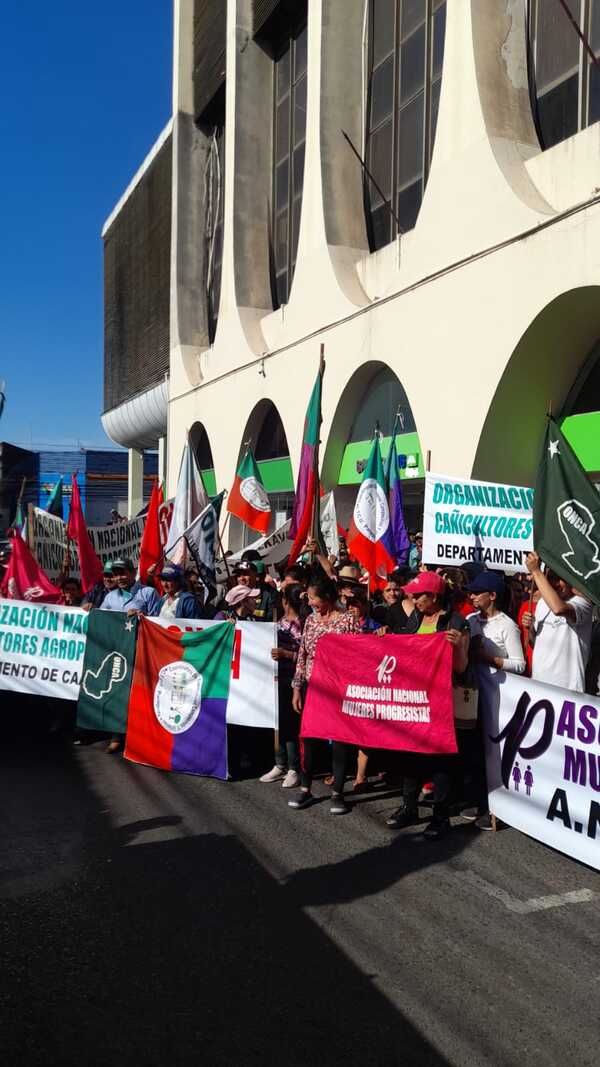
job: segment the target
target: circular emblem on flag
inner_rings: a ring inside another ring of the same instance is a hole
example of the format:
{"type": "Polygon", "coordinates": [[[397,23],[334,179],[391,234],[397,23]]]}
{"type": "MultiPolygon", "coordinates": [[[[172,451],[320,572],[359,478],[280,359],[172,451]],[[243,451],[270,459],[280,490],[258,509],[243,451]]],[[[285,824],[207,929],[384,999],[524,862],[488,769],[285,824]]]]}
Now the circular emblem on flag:
{"type": "Polygon", "coordinates": [[[373,543],[379,541],[385,534],[390,524],[389,508],[385,492],[376,480],[368,478],[362,482],[357,498],[354,511],[354,521],[360,533],[373,543]]]}
{"type": "Polygon", "coordinates": [[[163,728],[172,734],[180,734],[190,729],[198,717],[201,705],[202,675],[189,663],[182,661],[176,661],[162,668],[159,672],[157,684],[155,688],[153,705],[156,717],[163,728]]]}
{"type": "Polygon", "coordinates": [[[39,586],[35,585],[30,587],[23,592],[23,600],[34,600],[42,598],[44,595],[44,590],[39,586]]]}
{"type": "Polygon", "coordinates": [[[242,497],[253,509],[263,512],[270,512],[270,504],[268,496],[263,486],[253,475],[242,480],[240,484],[240,493],[242,497]]]}

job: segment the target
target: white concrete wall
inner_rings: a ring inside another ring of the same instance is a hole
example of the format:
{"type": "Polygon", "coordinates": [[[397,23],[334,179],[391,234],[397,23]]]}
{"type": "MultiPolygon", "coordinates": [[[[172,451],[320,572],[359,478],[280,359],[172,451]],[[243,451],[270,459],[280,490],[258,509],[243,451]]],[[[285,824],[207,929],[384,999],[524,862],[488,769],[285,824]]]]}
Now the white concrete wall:
{"type": "MultiPolygon", "coordinates": [[[[415,229],[376,254],[326,243],[328,201],[323,184],[320,133],[328,119],[328,100],[321,92],[322,26],[325,5],[363,0],[309,0],[309,78],[306,168],[298,260],[289,305],[275,311],[237,307],[236,279],[254,264],[234,262],[235,200],[235,174],[245,161],[236,157],[236,66],[245,52],[246,0],[228,0],[225,242],[221,310],[215,344],[201,352],[193,368],[176,353],[172,366],[169,429],[169,489],[174,490],[186,430],[199,420],[207,429],[220,489],[231,485],[247,418],[260,399],[270,398],[281,413],[295,474],[298,466],[304,414],[317,369],[321,340],[326,345],[323,440],[326,444],[341,395],[352,374],[369,361],[384,361],[395,371],[407,391],[424,451],[431,450],[432,470],[531,481],[547,403],[558,413],[575,376],[600,331],[600,260],[600,181],[599,124],[543,154],[537,144],[527,91],[524,0],[448,0],[445,59],[437,137],[425,198],[415,229]]],[[[270,197],[270,188],[257,183],[256,199],[270,197]]],[[[361,84],[349,88],[361,108],[361,84]]],[[[264,109],[264,124],[271,124],[270,104],[264,109]]]]}

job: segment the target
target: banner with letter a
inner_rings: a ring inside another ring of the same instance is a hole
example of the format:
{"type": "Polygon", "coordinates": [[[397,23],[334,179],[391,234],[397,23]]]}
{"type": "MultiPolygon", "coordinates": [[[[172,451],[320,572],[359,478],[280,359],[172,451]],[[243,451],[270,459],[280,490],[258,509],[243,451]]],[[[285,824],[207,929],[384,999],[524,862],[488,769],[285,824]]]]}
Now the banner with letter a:
{"type": "Polygon", "coordinates": [[[556,849],[600,870],[600,699],[498,671],[481,671],[480,705],[484,730],[490,811],[507,824],[556,849]]]}
{"type": "Polygon", "coordinates": [[[452,647],[443,634],[389,637],[327,634],[319,640],[315,662],[307,692],[301,727],[301,736],[343,741],[364,748],[385,748],[427,753],[455,753],[457,749],[454,725],[451,675],[452,647]]]}

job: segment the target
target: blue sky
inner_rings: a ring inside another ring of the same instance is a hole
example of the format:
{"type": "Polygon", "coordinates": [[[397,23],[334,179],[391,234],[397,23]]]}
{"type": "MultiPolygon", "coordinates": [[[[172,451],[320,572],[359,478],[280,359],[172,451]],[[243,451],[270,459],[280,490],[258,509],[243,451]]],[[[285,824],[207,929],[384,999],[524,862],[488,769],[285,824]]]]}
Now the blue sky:
{"type": "Polygon", "coordinates": [[[0,257],[0,375],[7,383],[7,406],[0,422],[0,439],[26,445],[111,445],[102,430],[103,320],[102,225],[168,119],[171,109],[172,0],[104,0],[99,4],[82,4],[80,0],[34,0],[27,4],[5,3],[0,38],[0,145],[1,252],[0,257]]]}

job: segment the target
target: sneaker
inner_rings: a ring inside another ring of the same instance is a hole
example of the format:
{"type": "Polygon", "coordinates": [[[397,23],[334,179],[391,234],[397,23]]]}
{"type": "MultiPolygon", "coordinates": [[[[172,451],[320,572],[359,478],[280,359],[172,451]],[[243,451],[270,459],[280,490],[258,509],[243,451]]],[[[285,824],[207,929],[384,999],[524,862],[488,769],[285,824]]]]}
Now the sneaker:
{"type": "Polygon", "coordinates": [[[271,770],[260,777],[259,781],[263,783],[270,783],[278,781],[285,777],[286,773],[285,769],[276,765],[271,770]]]}
{"type": "Polygon", "coordinates": [[[288,770],[283,780],[282,784],[282,788],[294,788],[300,786],[300,776],[297,771],[293,770],[288,770]]]}
{"type": "Polygon", "coordinates": [[[480,814],[480,809],[476,806],[470,806],[472,807],[467,807],[461,810],[460,814],[462,818],[470,822],[475,822],[480,814]]]}
{"type": "Polygon", "coordinates": [[[339,815],[346,814],[350,809],[343,796],[334,794],[331,799],[330,814],[335,815],[339,815]]]}
{"type": "Polygon", "coordinates": [[[299,796],[288,801],[288,806],[293,809],[298,810],[308,807],[313,803],[314,799],[312,792],[302,791],[299,796]]]}
{"type": "Polygon", "coordinates": [[[431,840],[439,839],[446,835],[450,829],[450,824],[449,819],[445,819],[433,816],[434,817],[423,832],[423,835],[426,839],[431,840]]]}
{"type": "Polygon", "coordinates": [[[479,830],[487,831],[491,831],[495,828],[492,824],[492,818],[490,812],[480,816],[475,820],[475,824],[479,830]]]}
{"type": "Polygon", "coordinates": [[[386,825],[396,829],[402,829],[415,824],[418,820],[418,811],[416,807],[411,807],[402,802],[397,810],[392,813],[386,820],[386,825]]]}

